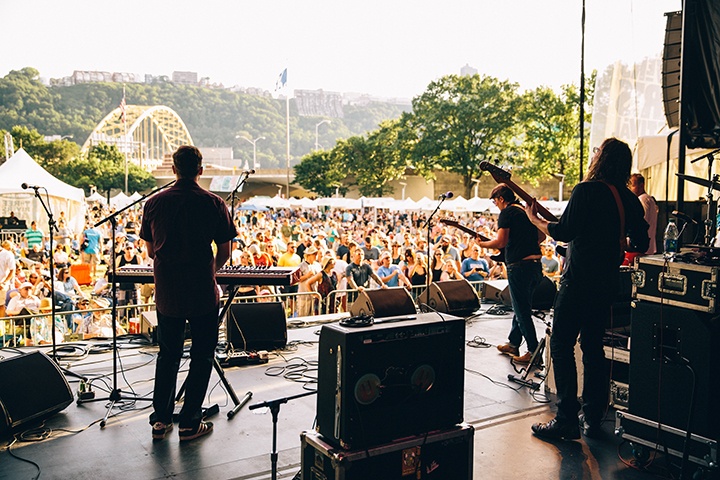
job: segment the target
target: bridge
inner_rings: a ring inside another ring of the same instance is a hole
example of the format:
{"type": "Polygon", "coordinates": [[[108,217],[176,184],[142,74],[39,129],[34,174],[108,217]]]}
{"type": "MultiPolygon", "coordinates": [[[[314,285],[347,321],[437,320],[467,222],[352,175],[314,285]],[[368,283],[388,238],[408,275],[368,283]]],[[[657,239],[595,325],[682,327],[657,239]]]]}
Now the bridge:
{"type": "Polygon", "coordinates": [[[92,145],[102,142],[117,146],[121,153],[127,155],[129,161],[151,172],[161,166],[166,155],[170,154],[183,144],[192,145],[192,139],[186,126],[178,114],[169,107],[160,105],[154,106],[126,105],[124,122],[122,107],[114,108],[94,129],[82,147],[83,154],[87,152],[92,145]]]}

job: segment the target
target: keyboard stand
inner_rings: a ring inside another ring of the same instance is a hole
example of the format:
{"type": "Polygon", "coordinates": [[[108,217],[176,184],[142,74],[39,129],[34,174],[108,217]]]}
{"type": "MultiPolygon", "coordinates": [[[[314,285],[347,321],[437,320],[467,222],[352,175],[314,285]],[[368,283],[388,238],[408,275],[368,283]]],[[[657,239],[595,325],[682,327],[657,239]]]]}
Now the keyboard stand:
{"type": "MultiPolygon", "coordinates": [[[[239,399],[232,386],[227,379],[223,369],[215,355],[213,355],[213,366],[232,401],[234,405],[233,409],[227,414],[228,419],[232,419],[243,406],[249,401],[252,396],[252,392],[247,393],[242,400],[239,399]]],[[[230,287],[227,300],[223,306],[219,316],[218,323],[220,323],[227,313],[234,299],[238,289],[237,284],[230,287]]],[[[184,393],[186,385],[186,381],[184,381],[178,392],[176,398],[176,402],[180,401],[184,393]]],[[[211,407],[207,410],[211,411],[215,407],[211,407]]]]}

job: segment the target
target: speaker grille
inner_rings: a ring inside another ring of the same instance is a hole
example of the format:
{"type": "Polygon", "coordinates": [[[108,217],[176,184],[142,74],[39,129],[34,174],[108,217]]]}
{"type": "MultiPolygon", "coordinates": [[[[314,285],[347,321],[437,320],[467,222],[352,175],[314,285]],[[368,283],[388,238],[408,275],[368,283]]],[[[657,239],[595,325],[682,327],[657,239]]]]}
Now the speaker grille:
{"type": "Polygon", "coordinates": [[[682,31],[682,12],[671,12],[665,14],[667,18],[663,56],[662,75],[662,88],[664,111],[669,128],[677,128],[679,124],[679,109],[680,87],[682,31]]]}

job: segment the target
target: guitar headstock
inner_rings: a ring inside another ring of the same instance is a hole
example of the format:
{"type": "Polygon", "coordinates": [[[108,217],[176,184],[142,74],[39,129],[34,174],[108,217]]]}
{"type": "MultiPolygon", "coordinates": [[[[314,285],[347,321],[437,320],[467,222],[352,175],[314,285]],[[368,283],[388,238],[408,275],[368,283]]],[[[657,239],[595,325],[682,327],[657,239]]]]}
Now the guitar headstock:
{"type": "Polygon", "coordinates": [[[488,171],[496,182],[502,183],[511,179],[511,173],[501,168],[486,161],[482,161],[478,167],[483,171],[488,171]]]}

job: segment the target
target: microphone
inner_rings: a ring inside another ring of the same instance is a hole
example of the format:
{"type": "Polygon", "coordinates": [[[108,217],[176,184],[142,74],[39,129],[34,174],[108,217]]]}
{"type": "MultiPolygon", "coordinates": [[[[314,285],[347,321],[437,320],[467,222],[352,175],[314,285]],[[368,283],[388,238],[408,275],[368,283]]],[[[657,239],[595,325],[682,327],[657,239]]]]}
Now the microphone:
{"type": "Polygon", "coordinates": [[[454,195],[452,191],[449,191],[445,193],[440,195],[438,198],[438,199],[443,200],[450,198],[452,198],[454,195]]]}
{"type": "Polygon", "coordinates": [[[31,188],[35,190],[37,190],[44,187],[42,187],[33,185],[30,185],[26,183],[22,183],[21,186],[22,189],[26,189],[31,188]]]}
{"type": "Polygon", "coordinates": [[[247,170],[243,170],[243,172],[241,173],[249,175],[251,174],[255,174],[255,170],[253,169],[249,169],[247,170]]]}
{"type": "Polygon", "coordinates": [[[698,223],[697,221],[688,215],[682,212],[677,210],[674,210],[670,213],[674,216],[683,220],[687,223],[692,223],[697,225],[698,223]]]}

